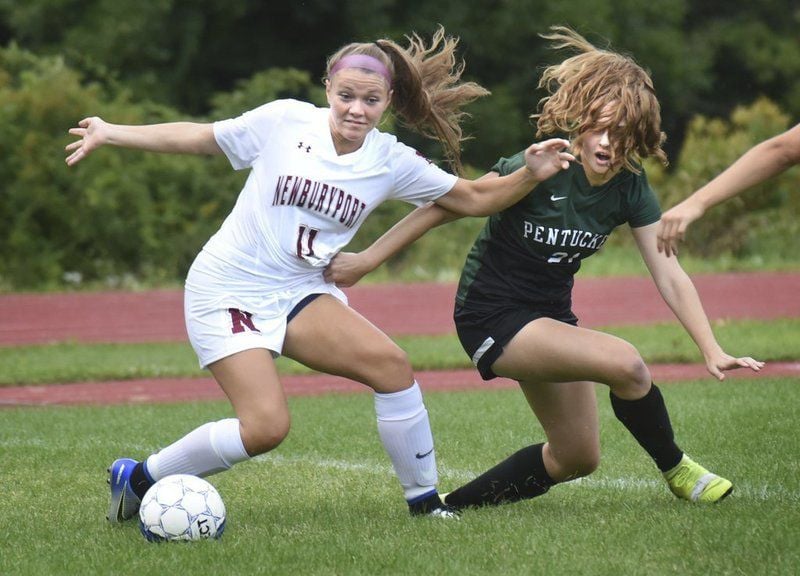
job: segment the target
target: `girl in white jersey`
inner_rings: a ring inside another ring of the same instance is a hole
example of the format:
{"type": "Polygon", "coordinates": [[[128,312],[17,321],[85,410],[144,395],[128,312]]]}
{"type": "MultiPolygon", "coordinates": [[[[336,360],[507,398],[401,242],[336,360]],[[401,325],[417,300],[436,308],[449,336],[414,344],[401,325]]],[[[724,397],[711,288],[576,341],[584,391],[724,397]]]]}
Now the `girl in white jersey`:
{"type": "Polygon", "coordinates": [[[347,305],[345,294],[322,277],[325,266],[348,243],[370,212],[387,199],[400,199],[416,204],[433,201],[458,214],[486,215],[515,203],[538,182],[567,167],[573,157],[564,150],[568,142],[557,138],[528,148],[525,166],[507,177],[491,181],[469,181],[445,172],[376,127],[390,104],[399,118],[419,133],[440,139],[453,166],[459,170],[460,106],[488,92],[476,84],[459,82],[463,66],[453,57],[457,42],[439,29],[428,47],[414,34],[406,49],[389,40],[349,44],[328,59],[325,81],[329,109],[291,100],[273,102],[229,120],[208,124],[183,122],[142,126],[113,125],[91,116],[69,131],[80,139],[66,146],[70,166],[104,144],[161,152],[226,155],[235,169],[250,169],[250,175],[230,215],[194,261],[185,284],[185,314],[188,334],[202,366],[208,368],[231,402],[236,417],[208,423],[141,461],[121,457],[108,468],[111,495],[108,518],[113,523],[134,517],[143,494],[152,483],[168,475],[182,473],[207,476],[277,447],[287,434],[291,418],[273,357],[282,354],[318,371],[350,378],[373,388],[379,435],[396,471],[412,514],[453,516],[436,492],[437,472],[428,415],[406,354],[374,326],[347,305]]]}
{"type": "MultiPolygon", "coordinates": [[[[629,57],[597,48],[569,28],[557,27],[546,38],[578,54],[545,69],[539,85],[550,93],[541,103],[541,113],[536,115],[539,134],[569,133],[579,162],[540,184],[516,204],[491,217],[468,256],[460,282],[454,316],[459,339],[485,380],[500,376],[516,379],[547,440],[526,446],[444,497],[446,505],[458,508],[499,504],[538,497],[555,485],[591,474],[599,464],[600,444],[595,382],[607,385],[614,414],[651,457],[676,497],[697,502],[716,503],[731,493],[733,484],[690,459],[676,442],[665,402],[639,352],[628,342],[608,334],[579,327],[570,305],[573,279],[582,259],[595,253],[616,226],[627,224],[662,296],[698,346],[709,372],[721,381],[725,371],[743,367],[758,371],[764,364],[749,357],[732,357],[718,345],[694,286],[677,261],[657,251],[656,233],[660,211],[640,163],[643,158],[652,157],[665,161],[659,106],[650,76],[629,57]]],[[[326,275],[346,287],[430,228],[456,217],[437,205],[418,208],[361,254],[339,254],[326,275]]],[[[500,179],[521,160],[517,157],[499,162],[485,178],[500,179]]]]}

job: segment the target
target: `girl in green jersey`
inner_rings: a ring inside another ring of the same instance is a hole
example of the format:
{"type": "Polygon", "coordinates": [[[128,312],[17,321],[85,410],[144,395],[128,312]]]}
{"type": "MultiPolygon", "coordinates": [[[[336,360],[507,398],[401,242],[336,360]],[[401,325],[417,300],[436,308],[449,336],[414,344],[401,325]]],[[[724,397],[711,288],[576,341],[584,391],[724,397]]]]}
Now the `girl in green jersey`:
{"type": "MultiPolygon", "coordinates": [[[[758,371],[764,364],[748,357],[734,357],[723,351],[715,338],[694,286],[676,259],[659,252],[655,238],[661,211],[640,162],[650,156],[666,163],[658,102],[650,76],[629,57],[595,47],[570,29],[558,27],[547,37],[558,48],[569,48],[578,53],[545,70],[539,85],[550,94],[540,102],[536,136],[568,134],[577,162],[533,188],[530,194],[514,205],[491,217],[469,253],[459,285],[454,316],[459,338],[485,380],[499,376],[517,380],[533,412],[544,429],[546,441],[525,447],[447,496],[446,503],[455,507],[490,505],[535,497],[548,491],[552,485],[588,475],[597,468],[600,457],[598,416],[594,383],[607,384],[614,413],[654,461],[677,497],[700,502],[717,502],[732,492],[732,483],[695,463],[676,444],[665,403],[637,349],[618,337],[578,326],[570,305],[573,280],[582,259],[596,253],[616,226],[627,223],[660,293],[700,349],[709,372],[721,381],[726,370],[743,367],[758,371]]],[[[431,228],[456,217],[433,204],[416,210],[360,254],[340,254],[327,270],[328,279],[346,287],[431,228]]],[[[525,160],[519,155],[499,162],[484,178],[496,178],[514,170],[525,160]]]]}

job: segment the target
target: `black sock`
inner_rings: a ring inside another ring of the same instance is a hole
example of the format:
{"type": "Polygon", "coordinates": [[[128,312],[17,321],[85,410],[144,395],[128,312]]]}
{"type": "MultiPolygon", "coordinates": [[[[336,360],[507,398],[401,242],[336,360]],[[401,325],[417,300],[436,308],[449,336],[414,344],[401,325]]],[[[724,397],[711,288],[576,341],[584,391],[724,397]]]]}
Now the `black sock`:
{"type": "Polygon", "coordinates": [[[141,499],[143,498],[148,489],[152,486],[153,482],[149,478],[145,470],[143,462],[139,462],[135,466],[129,479],[129,484],[133,492],[141,499]]]}
{"type": "Polygon", "coordinates": [[[496,505],[535,497],[545,493],[555,483],[545,469],[542,453],[543,444],[537,444],[522,449],[476,478],[447,495],[445,503],[457,507],[496,505]]]}
{"type": "Polygon", "coordinates": [[[638,442],[653,459],[660,470],[665,472],[676,466],[681,460],[683,453],[674,441],[674,434],[665,403],[659,389],[653,384],[648,394],[638,400],[624,400],[610,393],[611,405],[616,416],[630,432],[638,442]]]}

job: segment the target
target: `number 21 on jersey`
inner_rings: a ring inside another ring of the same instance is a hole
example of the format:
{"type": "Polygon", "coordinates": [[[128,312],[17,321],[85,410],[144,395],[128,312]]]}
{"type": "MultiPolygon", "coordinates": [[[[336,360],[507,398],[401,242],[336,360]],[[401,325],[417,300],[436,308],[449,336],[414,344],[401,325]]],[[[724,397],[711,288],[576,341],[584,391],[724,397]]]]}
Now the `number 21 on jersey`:
{"type": "Polygon", "coordinates": [[[580,257],[580,253],[576,253],[571,256],[565,252],[554,252],[550,258],[548,258],[548,263],[560,263],[566,259],[566,263],[572,263],[575,259],[580,257]]]}

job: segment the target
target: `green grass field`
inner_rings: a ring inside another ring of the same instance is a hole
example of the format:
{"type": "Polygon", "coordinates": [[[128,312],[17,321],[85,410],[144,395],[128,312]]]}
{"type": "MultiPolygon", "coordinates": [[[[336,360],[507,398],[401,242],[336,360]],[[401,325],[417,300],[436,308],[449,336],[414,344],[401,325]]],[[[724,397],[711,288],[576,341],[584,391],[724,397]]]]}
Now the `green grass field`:
{"type": "MultiPolygon", "coordinates": [[[[0,386],[161,377],[208,376],[198,366],[196,357],[187,341],[136,344],[99,344],[63,343],[44,345],[0,348],[0,386]]],[[[760,360],[775,361],[796,360],[800,354],[800,319],[782,319],[770,321],[718,321],[713,324],[719,343],[730,353],[739,356],[752,356],[760,360]]],[[[621,337],[634,344],[647,362],[702,362],[697,348],[678,323],[654,325],[609,327],[605,330],[621,337]]],[[[394,339],[408,353],[415,370],[432,370],[473,368],[455,335],[433,336],[399,337],[394,339]]],[[[308,369],[285,358],[278,358],[279,370],[284,374],[309,373],[308,369]]]]}
{"type": "MultiPolygon", "coordinates": [[[[104,518],[107,498],[105,467],[117,456],[141,457],[203,422],[231,415],[227,403],[94,407],[7,408],[2,410],[0,486],[0,516],[3,528],[0,574],[437,574],[583,574],[587,575],[676,574],[796,574],[800,566],[797,525],[800,496],[798,407],[800,392],[796,379],[761,379],[717,383],[707,380],[662,386],[680,443],[694,458],[734,481],[735,493],[719,505],[700,506],[677,500],[669,492],[652,463],[612,416],[606,390],[598,388],[603,452],[602,465],[590,478],[556,487],[537,500],[497,508],[468,511],[457,521],[410,517],[377,436],[371,397],[367,394],[292,398],[293,427],[289,438],[277,450],[210,479],[220,490],[228,508],[229,524],[221,541],[186,544],[149,544],[139,534],[135,523],[111,527],[104,518]]],[[[447,491],[524,445],[543,439],[518,390],[427,393],[426,399],[436,437],[441,489],[447,491]]]]}
{"type": "MultiPolygon", "coordinates": [[[[735,494],[717,506],[696,506],[673,497],[648,458],[611,414],[606,390],[598,387],[603,453],[602,465],[591,477],[556,487],[540,499],[499,508],[467,511],[458,522],[408,516],[399,485],[377,437],[370,394],[290,398],[294,424],[290,436],[277,450],[210,479],[226,501],[230,522],[220,542],[150,545],[140,535],[135,522],[113,527],[104,520],[107,503],[106,466],[118,456],[141,458],[206,421],[232,415],[227,402],[96,407],[21,407],[0,409],[0,525],[2,529],[1,575],[202,573],[207,574],[365,574],[642,575],[679,574],[793,575],[800,571],[800,463],[800,430],[797,419],[800,391],[797,379],[760,377],[716,382],[711,379],[662,385],[680,445],[695,459],[735,482],[735,494]]],[[[436,439],[441,491],[450,490],[524,445],[544,440],[541,431],[518,390],[426,393],[436,439]]],[[[0,385],[8,385],[202,374],[187,343],[85,345],[62,342],[54,345],[0,348],[0,385]]],[[[800,318],[775,321],[728,321],[715,323],[716,335],[728,352],[770,360],[796,360],[800,349],[800,318]]],[[[648,362],[699,362],[697,349],[677,325],[611,327],[607,330],[633,342],[648,362]]],[[[469,363],[454,336],[397,338],[419,370],[468,367],[469,363]]],[[[303,372],[303,367],[280,359],[283,373],[303,372]]]]}

